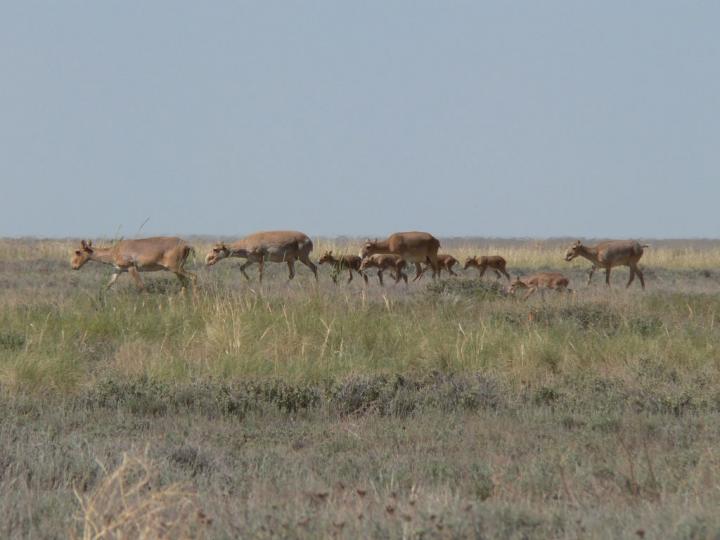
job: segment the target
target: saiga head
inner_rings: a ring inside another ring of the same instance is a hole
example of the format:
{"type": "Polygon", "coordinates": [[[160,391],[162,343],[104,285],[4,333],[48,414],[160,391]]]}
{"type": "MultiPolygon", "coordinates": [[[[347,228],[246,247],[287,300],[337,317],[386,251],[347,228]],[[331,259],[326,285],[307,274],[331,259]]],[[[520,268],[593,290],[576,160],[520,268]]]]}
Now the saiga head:
{"type": "Polygon", "coordinates": [[[566,252],[565,259],[567,261],[571,261],[580,254],[583,247],[582,243],[578,240],[568,248],[566,252]]]}
{"type": "Polygon", "coordinates": [[[223,242],[221,242],[214,245],[208,253],[205,260],[206,265],[210,266],[227,257],[230,255],[230,251],[223,242]]]}
{"type": "Polygon", "coordinates": [[[92,242],[83,240],[82,239],[80,248],[74,251],[74,253],[71,259],[71,266],[73,270],[77,270],[81,268],[90,258],[93,252],[92,246],[92,242]]]}

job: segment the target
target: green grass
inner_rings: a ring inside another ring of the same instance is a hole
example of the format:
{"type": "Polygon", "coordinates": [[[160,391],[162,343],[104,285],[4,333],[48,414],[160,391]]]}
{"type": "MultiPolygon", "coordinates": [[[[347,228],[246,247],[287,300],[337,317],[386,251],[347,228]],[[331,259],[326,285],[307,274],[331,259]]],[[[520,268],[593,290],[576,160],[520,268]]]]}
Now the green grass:
{"type": "MultiPolygon", "coordinates": [[[[334,286],[325,267],[317,285],[303,266],[290,284],[281,265],[269,265],[265,284],[245,281],[228,261],[208,270],[197,267],[201,285],[196,294],[181,295],[175,278],[147,273],[148,294],[138,294],[125,275],[111,292],[102,291],[109,270],[93,265],[72,273],[62,255],[67,243],[43,242],[34,259],[28,249],[5,240],[0,245],[0,511],[6,517],[0,537],[58,537],[81,532],[78,498],[92,496],[109,470],[120,462],[123,451],[149,452],[160,486],[180,482],[191,490],[211,523],[202,526],[208,537],[365,537],[610,538],[627,537],[710,538],[720,534],[717,512],[720,477],[715,447],[720,428],[720,335],[716,321],[720,306],[720,275],[715,269],[716,244],[696,245],[693,264],[680,264],[677,245],[658,246],[668,265],[647,265],[648,291],[623,288],[628,270],[617,270],[611,291],[600,283],[585,287],[586,265],[560,262],[549,267],[570,275],[575,295],[538,295],[526,303],[506,296],[492,277],[479,284],[475,272],[434,283],[426,277],[419,284],[379,287],[374,277],[367,289],[358,278],[349,286],[334,286]]],[[[542,248],[507,244],[509,268],[526,273],[553,264],[542,248]]],[[[486,246],[464,243],[462,250],[483,252],[486,246]]]]}

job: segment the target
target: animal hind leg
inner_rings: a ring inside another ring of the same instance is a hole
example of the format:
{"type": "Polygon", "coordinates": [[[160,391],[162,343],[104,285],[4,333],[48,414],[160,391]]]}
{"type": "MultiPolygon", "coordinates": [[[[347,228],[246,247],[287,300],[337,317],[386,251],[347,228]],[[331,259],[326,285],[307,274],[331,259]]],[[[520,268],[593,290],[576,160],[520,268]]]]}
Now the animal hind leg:
{"type": "Polygon", "coordinates": [[[312,262],[306,254],[300,257],[299,260],[312,271],[317,282],[318,278],[317,269],[316,265],[312,262]]]}
{"type": "MultiPolygon", "coordinates": [[[[414,282],[421,278],[424,272],[420,263],[416,261],[415,265],[416,271],[416,275],[412,282],[414,282]]],[[[435,271],[433,268],[433,273],[434,275],[435,271]]]]}
{"type": "Polygon", "coordinates": [[[606,270],[606,284],[609,288],[610,286],[610,281],[611,267],[607,267],[606,270]]]}
{"type": "Polygon", "coordinates": [[[295,275],[294,260],[290,259],[286,261],[287,263],[288,268],[289,272],[289,278],[287,279],[291,280],[293,279],[295,275]]]}
{"type": "Polygon", "coordinates": [[[116,281],[120,275],[120,272],[114,272],[111,277],[110,280],[106,286],[106,290],[111,288],[112,286],[116,281]]]}
{"type": "Polygon", "coordinates": [[[139,274],[139,272],[136,267],[132,266],[128,269],[128,271],[134,280],[138,289],[141,291],[145,289],[144,284],[139,274]]]}

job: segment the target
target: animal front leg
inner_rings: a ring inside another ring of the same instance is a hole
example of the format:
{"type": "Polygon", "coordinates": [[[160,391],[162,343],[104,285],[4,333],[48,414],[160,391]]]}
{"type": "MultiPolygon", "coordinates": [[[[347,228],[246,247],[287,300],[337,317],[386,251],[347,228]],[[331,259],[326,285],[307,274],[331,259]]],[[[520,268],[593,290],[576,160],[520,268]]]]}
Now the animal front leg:
{"type": "Polygon", "coordinates": [[[635,275],[635,271],[633,267],[631,266],[629,267],[630,271],[629,279],[627,283],[626,288],[629,288],[632,283],[634,280],[635,275]]]}
{"type": "Polygon", "coordinates": [[[640,280],[641,286],[644,291],[645,288],[644,277],[642,272],[636,264],[634,267],[635,272],[640,280]]]}
{"type": "Polygon", "coordinates": [[[588,275],[588,279],[587,284],[589,286],[591,282],[593,275],[596,269],[597,268],[593,265],[589,271],[588,275]]]}
{"type": "Polygon", "coordinates": [[[253,261],[248,260],[243,264],[239,267],[239,269],[245,278],[249,281],[250,281],[250,277],[245,271],[245,269],[252,265],[253,261]]]}
{"type": "Polygon", "coordinates": [[[349,277],[347,281],[348,285],[353,279],[353,272],[352,268],[348,266],[348,269],[349,277]]]}
{"type": "Polygon", "coordinates": [[[526,300],[537,291],[537,287],[531,287],[527,290],[529,291],[524,295],[523,300],[526,300]]]}
{"type": "Polygon", "coordinates": [[[609,288],[610,286],[610,280],[611,268],[609,265],[606,269],[606,284],[609,288]]]}

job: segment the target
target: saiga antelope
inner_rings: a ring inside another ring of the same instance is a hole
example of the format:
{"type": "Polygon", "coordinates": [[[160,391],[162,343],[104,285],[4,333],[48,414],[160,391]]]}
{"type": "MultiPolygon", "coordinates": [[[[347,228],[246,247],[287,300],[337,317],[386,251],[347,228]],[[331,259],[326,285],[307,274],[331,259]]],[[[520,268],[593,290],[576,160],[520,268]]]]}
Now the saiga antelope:
{"type": "Polygon", "coordinates": [[[491,256],[474,256],[466,259],[464,266],[465,270],[472,266],[479,270],[479,278],[481,279],[488,268],[492,269],[498,279],[503,275],[507,278],[508,282],[512,280],[506,270],[506,261],[503,257],[496,255],[491,256]]]}
{"type": "Polygon", "coordinates": [[[545,272],[532,275],[528,278],[522,279],[518,276],[511,284],[509,290],[510,294],[515,294],[517,289],[529,289],[523,299],[525,300],[538,290],[551,289],[561,291],[572,292],[568,288],[569,282],[568,278],[559,273],[551,272],[545,272]]]}
{"type": "Polygon", "coordinates": [[[91,241],[82,240],[80,248],[75,251],[71,261],[72,270],[79,270],[87,261],[94,261],[114,266],[114,271],[106,288],[110,288],[122,273],[128,272],[134,280],[138,289],[142,290],[144,285],[139,273],[141,272],[166,270],[174,273],[180,281],[184,289],[189,278],[195,287],[197,279],[194,274],[185,270],[184,266],[189,255],[195,250],[183,240],[176,237],[153,237],[144,239],[128,240],[122,240],[108,248],[94,248],[91,241]]]}
{"type": "Polygon", "coordinates": [[[596,268],[604,268],[606,275],[606,284],[610,287],[610,279],[611,269],[616,266],[629,266],[630,274],[626,288],[630,286],[636,274],[639,278],[643,290],[645,288],[643,272],[638,268],[638,262],[643,254],[643,249],[649,247],[633,240],[620,240],[603,242],[595,246],[585,246],[578,240],[567,249],[565,260],[570,261],[579,256],[587,259],[594,264],[589,272],[588,285],[591,281],[596,268]]]}
{"type": "Polygon", "coordinates": [[[394,279],[396,285],[402,278],[407,286],[408,281],[408,277],[404,270],[407,266],[407,262],[397,255],[385,254],[374,254],[362,259],[360,270],[364,273],[369,268],[378,268],[377,275],[381,286],[384,286],[383,277],[383,272],[388,269],[394,270],[394,274],[390,273],[394,279]]]}
{"type": "Polygon", "coordinates": [[[295,275],[294,262],[298,260],[308,267],[313,273],[317,281],[317,268],[309,258],[313,248],[313,244],[309,237],[302,232],[292,231],[269,231],[254,233],[230,244],[220,243],[214,245],[206,257],[206,265],[210,266],[227,257],[238,257],[248,259],[239,268],[245,278],[250,279],[245,269],[254,263],[259,263],[259,279],[262,283],[265,262],[286,262],[289,272],[289,279],[293,279],[295,275]]]}
{"type": "MultiPolygon", "coordinates": [[[[451,255],[447,254],[437,254],[438,268],[438,277],[441,277],[442,271],[444,270],[448,271],[451,276],[455,276],[459,275],[455,273],[452,268],[460,262],[457,259],[451,255]]],[[[427,262],[422,264],[423,268],[420,277],[417,279],[421,279],[425,273],[432,266],[427,262]]]]}
{"type": "Polygon", "coordinates": [[[428,233],[412,231],[408,232],[394,233],[384,240],[366,241],[361,252],[362,259],[375,254],[395,254],[409,263],[414,263],[416,268],[416,275],[413,281],[417,280],[422,274],[422,268],[420,263],[429,263],[433,270],[433,278],[436,278],[439,269],[437,255],[440,243],[435,237],[428,233]]]}
{"type": "MultiPolygon", "coordinates": [[[[336,258],[332,253],[332,251],[327,251],[318,261],[319,266],[325,263],[332,264],[337,272],[338,272],[347,268],[349,276],[347,282],[350,283],[353,279],[353,271],[357,272],[364,280],[367,285],[368,281],[368,277],[361,271],[362,258],[357,255],[342,255],[336,258]]],[[[332,278],[335,283],[337,283],[337,275],[333,273],[332,278]]]]}

